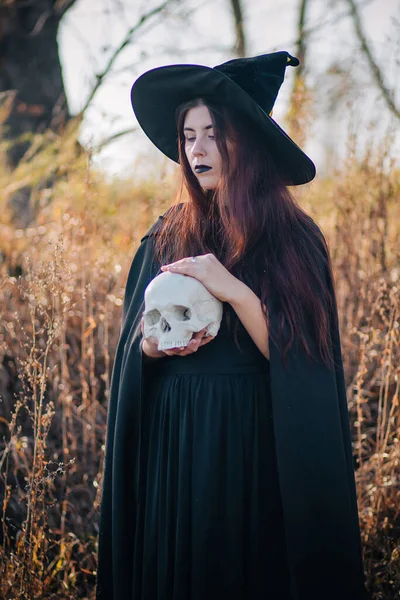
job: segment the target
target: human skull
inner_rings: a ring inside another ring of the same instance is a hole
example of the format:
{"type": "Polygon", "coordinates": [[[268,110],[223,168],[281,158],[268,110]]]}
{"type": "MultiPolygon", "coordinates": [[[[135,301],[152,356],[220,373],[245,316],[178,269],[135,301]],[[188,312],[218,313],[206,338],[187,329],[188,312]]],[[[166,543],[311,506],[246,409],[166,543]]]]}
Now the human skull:
{"type": "Polygon", "coordinates": [[[202,283],[195,278],[175,273],[165,272],[157,276],[150,282],[145,291],[144,332],[144,338],[155,337],[158,342],[158,350],[166,350],[171,348],[187,346],[193,334],[207,327],[206,334],[214,336],[218,333],[223,313],[223,306],[221,301],[214,297],[202,283]]]}

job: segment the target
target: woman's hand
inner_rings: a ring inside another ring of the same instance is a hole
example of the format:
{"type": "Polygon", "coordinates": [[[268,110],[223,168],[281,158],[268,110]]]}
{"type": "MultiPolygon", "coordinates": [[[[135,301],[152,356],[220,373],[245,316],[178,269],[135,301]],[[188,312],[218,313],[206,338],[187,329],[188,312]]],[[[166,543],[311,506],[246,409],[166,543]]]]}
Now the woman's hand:
{"type": "Polygon", "coordinates": [[[232,275],[218,260],[213,254],[204,254],[196,257],[196,262],[191,261],[191,257],[185,258],[167,265],[161,266],[161,270],[185,275],[193,277],[200,281],[209,291],[215,297],[224,302],[230,303],[235,300],[246,287],[244,283],[232,275]]]}
{"type": "MultiPolygon", "coordinates": [[[[153,358],[159,358],[166,355],[171,356],[175,355],[184,356],[196,352],[200,346],[202,346],[208,343],[214,339],[214,336],[205,336],[207,327],[193,334],[191,339],[186,347],[178,348],[173,348],[163,351],[158,351],[158,342],[156,338],[152,337],[143,339],[142,344],[142,350],[146,356],[153,358]]],[[[142,316],[141,325],[142,336],[144,334],[144,329],[143,318],[142,316]]]]}

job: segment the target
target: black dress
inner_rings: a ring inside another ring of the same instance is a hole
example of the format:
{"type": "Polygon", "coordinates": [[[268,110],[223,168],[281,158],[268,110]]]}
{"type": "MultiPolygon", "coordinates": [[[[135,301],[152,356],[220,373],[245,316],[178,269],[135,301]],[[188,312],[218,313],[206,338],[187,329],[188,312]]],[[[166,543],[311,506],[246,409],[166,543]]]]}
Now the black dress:
{"type": "MultiPolygon", "coordinates": [[[[239,331],[239,350],[223,318],[217,338],[187,357],[164,357],[147,365],[144,377],[144,406],[141,456],[142,460],[139,507],[137,514],[133,574],[133,600],[288,600],[290,595],[282,510],[276,461],[270,390],[269,364],[242,326],[239,331]]],[[[225,304],[224,314],[232,309],[225,304]]]]}

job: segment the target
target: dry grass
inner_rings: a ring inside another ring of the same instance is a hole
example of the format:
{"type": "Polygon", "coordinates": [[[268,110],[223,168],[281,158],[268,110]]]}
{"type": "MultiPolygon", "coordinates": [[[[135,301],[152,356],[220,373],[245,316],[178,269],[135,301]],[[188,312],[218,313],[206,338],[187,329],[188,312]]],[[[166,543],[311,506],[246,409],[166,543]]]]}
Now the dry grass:
{"type": "MultiPolygon", "coordinates": [[[[76,156],[72,145],[67,167],[58,172],[57,184],[50,190],[38,189],[36,226],[17,230],[4,212],[0,226],[0,300],[1,312],[0,335],[0,486],[3,517],[0,535],[0,598],[57,599],[93,598],[96,566],[96,543],[108,394],[114,354],[118,339],[125,280],[132,256],[145,229],[168,207],[177,190],[173,178],[165,177],[163,182],[108,184],[87,167],[86,160],[76,156]]],[[[336,274],[343,353],[354,442],[360,518],[368,585],[375,600],[397,598],[400,587],[399,452],[399,370],[400,360],[399,303],[400,213],[398,172],[388,162],[388,148],[357,160],[351,155],[344,172],[336,173],[334,178],[312,184],[301,202],[320,224],[329,241],[336,274]]],[[[4,171],[0,175],[1,188],[11,193],[17,181],[4,171]]],[[[24,182],[38,182],[38,169],[23,167],[24,182]]],[[[48,161],[41,159],[42,176],[52,161],[51,155],[48,161]]]]}

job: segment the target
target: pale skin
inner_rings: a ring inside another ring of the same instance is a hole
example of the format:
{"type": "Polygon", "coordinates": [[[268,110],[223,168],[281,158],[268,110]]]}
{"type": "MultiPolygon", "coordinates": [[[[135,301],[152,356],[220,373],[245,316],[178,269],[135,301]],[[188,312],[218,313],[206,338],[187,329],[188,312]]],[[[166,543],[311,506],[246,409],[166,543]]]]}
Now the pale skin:
{"type": "MultiPolygon", "coordinates": [[[[205,254],[196,257],[196,262],[192,262],[190,257],[162,266],[160,270],[178,273],[196,278],[217,298],[222,301],[230,304],[255,344],[263,355],[269,360],[268,331],[264,316],[260,299],[248,286],[231,274],[213,254],[205,254]]],[[[186,115],[184,126],[186,156],[201,186],[205,189],[214,189],[221,175],[222,160],[214,139],[211,116],[207,107],[203,105],[190,109],[186,115]],[[195,169],[196,165],[206,165],[211,167],[210,171],[203,173],[196,173],[195,169]]],[[[166,355],[174,355],[185,356],[197,351],[199,347],[212,341],[213,337],[203,337],[206,329],[194,334],[187,347],[171,349],[167,351],[157,351],[157,341],[153,338],[144,339],[142,343],[142,350],[145,355],[152,358],[159,358],[166,355]]]]}

